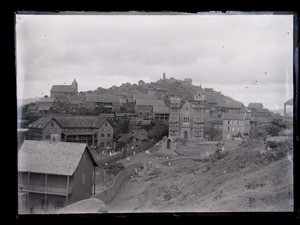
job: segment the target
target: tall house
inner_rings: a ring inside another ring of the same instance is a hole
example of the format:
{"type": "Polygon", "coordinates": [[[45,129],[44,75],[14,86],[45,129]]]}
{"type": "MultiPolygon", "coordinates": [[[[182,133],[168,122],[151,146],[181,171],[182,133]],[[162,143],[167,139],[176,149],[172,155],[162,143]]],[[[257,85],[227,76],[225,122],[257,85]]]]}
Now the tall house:
{"type": "Polygon", "coordinates": [[[169,136],[173,138],[177,138],[180,136],[179,132],[180,114],[181,102],[181,98],[177,97],[171,97],[170,102],[170,106],[169,111],[170,109],[169,118],[169,136]]]}

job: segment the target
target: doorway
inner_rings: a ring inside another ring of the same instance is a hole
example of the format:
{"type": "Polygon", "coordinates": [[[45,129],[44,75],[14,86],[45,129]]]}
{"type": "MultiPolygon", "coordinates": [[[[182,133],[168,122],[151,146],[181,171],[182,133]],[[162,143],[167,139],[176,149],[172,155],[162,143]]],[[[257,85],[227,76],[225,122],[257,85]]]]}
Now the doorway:
{"type": "Polygon", "coordinates": [[[184,140],[187,141],[188,139],[188,131],[184,131],[184,140]]]}
{"type": "Polygon", "coordinates": [[[167,149],[170,149],[171,144],[171,140],[169,138],[167,141],[167,149]]]}

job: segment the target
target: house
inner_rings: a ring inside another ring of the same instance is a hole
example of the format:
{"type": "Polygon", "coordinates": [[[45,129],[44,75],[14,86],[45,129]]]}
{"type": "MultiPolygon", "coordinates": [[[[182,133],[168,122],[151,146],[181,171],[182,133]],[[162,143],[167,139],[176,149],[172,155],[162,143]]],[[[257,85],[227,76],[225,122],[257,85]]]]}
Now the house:
{"type": "Polygon", "coordinates": [[[102,95],[96,94],[89,94],[86,96],[86,100],[83,106],[84,107],[88,109],[102,109],[106,111],[107,112],[113,112],[119,109],[120,107],[120,100],[118,96],[110,94],[100,94],[102,95]]]}
{"type": "Polygon", "coordinates": [[[247,113],[224,113],[223,118],[223,140],[227,141],[231,140],[235,137],[249,137],[250,133],[251,126],[250,125],[250,120],[251,116],[250,113],[245,112],[247,113]]]}
{"type": "Polygon", "coordinates": [[[26,114],[30,115],[34,115],[38,114],[38,105],[34,104],[31,104],[27,109],[26,114]]]}
{"type": "Polygon", "coordinates": [[[71,85],[53,85],[50,91],[50,97],[61,99],[65,99],[69,96],[72,96],[78,93],[78,85],[76,79],[74,79],[71,85]]]}
{"type": "Polygon", "coordinates": [[[147,137],[148,136],[148,132],[144,129],[134,129],[132,130],[131,130],[130,134],[135,134],[142,135],[147,137]]]}
{"type": "Polygon", "coordinates": [[[147,149],[149,145],[149,140],[147,136],[143,134],[139,133],[131,133],[129,136],[129,140],[128,147],[129,149],[133,149],[132,148],[137,150],[142,151],[147,149]]]}
{"type": "Polygon", "coordinates": [[[133,113],[117,113],[115,114],[116,120],[120,120],[126,118],[136,118],[137,116],[137,114],[133,113]]]}
{"type": "Polygon", "coordinates": [[[170,108],[166,107],[154,106],[153,109],[153,119],[158,120],[168,121],[169,119],[169,114],[170,116],[169,109],[170,108]]]}
{"type": "Polygon", "coordinates": [[[165,107],[165,104],[163,100],[149,99],[137,99],[135,102],[135,111],[139,117],[145,118],[145,119],[154,117],[153,116],[153,108],[154,106],[159,107],[165,107]]]}
{"type": "Polygon", "coordinates": [[[190,86],[192,85],[192,79],[190,78],[185,78],[182,83],[185,85],[190,86]]]}
{"type": "Polygon", "coordinates": [[[78,143],[70,143],[62,142],[25,140],[18,153],[18,190],[22,199],[20,200],[26,200],[26,204],[19,204],[28,208],[53,206],[59,208],[67,205],[90,197],[93,193],[95,182],[95,167],[97,166],[86,144],[78,143]]]}
{"type": "Polygon", "coordinates": [[[132,97],[134,101],[138,100],[139,99],[143,99],[147,100],[145,99],[152,100],[158,100],[155,94],[155,92],[150,92],[152,91],[148,92],[148,94],[144,93],[133,93],[133,96],[132,97]]]}
{"type": "Polygon", "coordinates": [[[129,142],[129,134],[119,134],[119,136],[117,136],[114,142],[114,145],[117,150],[124,148],[122,147],[127,147],[127,145],[129,142]]]}
{"type": "Polygon", "coordinates": [[[261,103],[249,103],[248,107],[246,108],[251,109],[263,109],[263,104],[261,103]]]}
{"type": "Polygon", "coordinates": [[[193,100],[187,100],[182,106],[182,102],[181,98],[175,97],[171,98],[170,106],[169,129],[169,138],[172,138],[174,140],[177,138],[186,140],[187,141],[203,141],[204,126],[205,110],[205,106],[206,102],[204,94],[200,90],[196,92],[193,100]]]}
{"type": "Polygon", "coordinates": [[[29,125],[29,129],[27,139],[34,140],[49,140],[53,138],[59,141],[68,142],[72,142],[85,143],[89,145],[97,146],[102,149],[108,149],[112,147],[113,139],[113,127],[111,123],[107,118],[103,118],[95,116],[44,116],[36,121],[29,125]]]}
{"type": "Polygon", "coordinates": [[[65,102],[64,100],[65,107],[66,109],[71,110],[75,110],[83,107],[84,101],[85,103],[86,96],[81,94],[75,94],[77,95],[68,96],[66,100],[65,102]]]}
{"type": "Polygon", "coordinates": [[[209,114],[205,116],[205,128],[209,128],[211,127],[217,129],[221,129],[223,125],[223,122],[222,113],[215,111],[209,111],[209,114]]]}

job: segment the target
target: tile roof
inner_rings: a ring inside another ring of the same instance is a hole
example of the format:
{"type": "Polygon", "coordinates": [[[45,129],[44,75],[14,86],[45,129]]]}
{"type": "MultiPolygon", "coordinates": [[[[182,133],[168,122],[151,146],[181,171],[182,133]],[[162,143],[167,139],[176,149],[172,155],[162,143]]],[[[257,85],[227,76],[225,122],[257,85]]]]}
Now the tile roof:
{"type": "Polygon", "coordinates": [[[23,172],[30,172],[48,174],[67,175],[71,176],[74,172],[77,167],[84,152],[88,145],[82,143],[62,142],[37,141],[29,140],[25,140],[18,153],[18,171],[23,172]]]}
{"type": "Polygon", "coordinates": [[[45,104],[39,105],[37,110],[40,111],[46,110],[50,110],[52,107],[52,103],[48,104],[45,104]]]}
{"type": "Polygon", "coordinates": [[[248,108],[263,108],[263,104],[261,103],[249,103],[248,108]]]}
{"type": "Polygon", "coordinates": [[[153,106],[158,106],[165,107],[165,104],[163,100],[147,99],[137,99],[136,101],[136,105],[140,105],[153,106]]]}
{"type": "Polygon", "coordinates": [[[55,118],[61,126],[63,128],[98,128],[108,119],[95,116],[57,116],[59,117],[55,117],[55,118]]]}
{"type": "Polygon", "coordinates": [[[29,127],[30,128],[37,128],[42,129],[54,118],[50,116],[44,116],[30,124],[29,127]]]}
{"type": "Polygon", "coordinates": [[[245,120],[246,116],[246,113],[224,113],[223,118],[223,120],[245,120]]]}
{"type": "Polygon", "coordinates": [[[50,91],[51,92],[60,92],[71,93],[75,93],[75,92],[74,88],[70,85],[53,85],[50,91]]]}
{"type": "Polygon", "coordinates": [[[93,94],[90,94],[86,95],[86,102],[105,102],[120,103],[120,98],[118,96],[114,95],[105,95],[93,94]]]}
{"type": "Polygon", "coordinates": [[[153,106],[153,111],[154,113],[165,114],[169,114],[169,108],[167,107],[153,106]]]}
{"type": "Polygon", "coordinates": [[[42,97],[44,98],[40,98],[38,102],[39,103],[53,103],[56,99],[57,101],[57,98],[51,97],[42,97]]]}
{"type": "Polygon", "coordinates": [[[135,129],[133,130],[129,133],[134,134],[141,134],[147,136],[148,136],[148,132],[144,129],[135,129]]]}

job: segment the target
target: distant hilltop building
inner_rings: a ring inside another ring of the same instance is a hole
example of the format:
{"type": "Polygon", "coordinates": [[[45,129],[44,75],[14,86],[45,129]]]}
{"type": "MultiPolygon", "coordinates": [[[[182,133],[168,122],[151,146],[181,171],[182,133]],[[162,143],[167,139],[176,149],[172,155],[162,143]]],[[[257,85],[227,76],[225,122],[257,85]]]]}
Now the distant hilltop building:
{"type": "Polygon", "coordinates": [[[191,86],[192,84],[192,79],[190,78],[186,78],[183,80],[183,84],[186,85],[191,86]]]}
{"type": "Polygon", "coordinates": [[[170,106],[169,129],[169,137],[174,139],[178,138],[183,140],[202,141],[203,139],[204,126],[205,108],[205,97],[202,91],[197,91],[196,95],[195,95],[193,100],[187,100],[182,106],[182,102],[181,98],[175,97],[171,98],[170,106]]]}
{"type": "Polygon", "coordinates": [[[71,85],[53,85],[50,91],[50,97],[61,99],[65,99],[78,93],[78,85],[76,79],[74,79],[71,85]]]}

